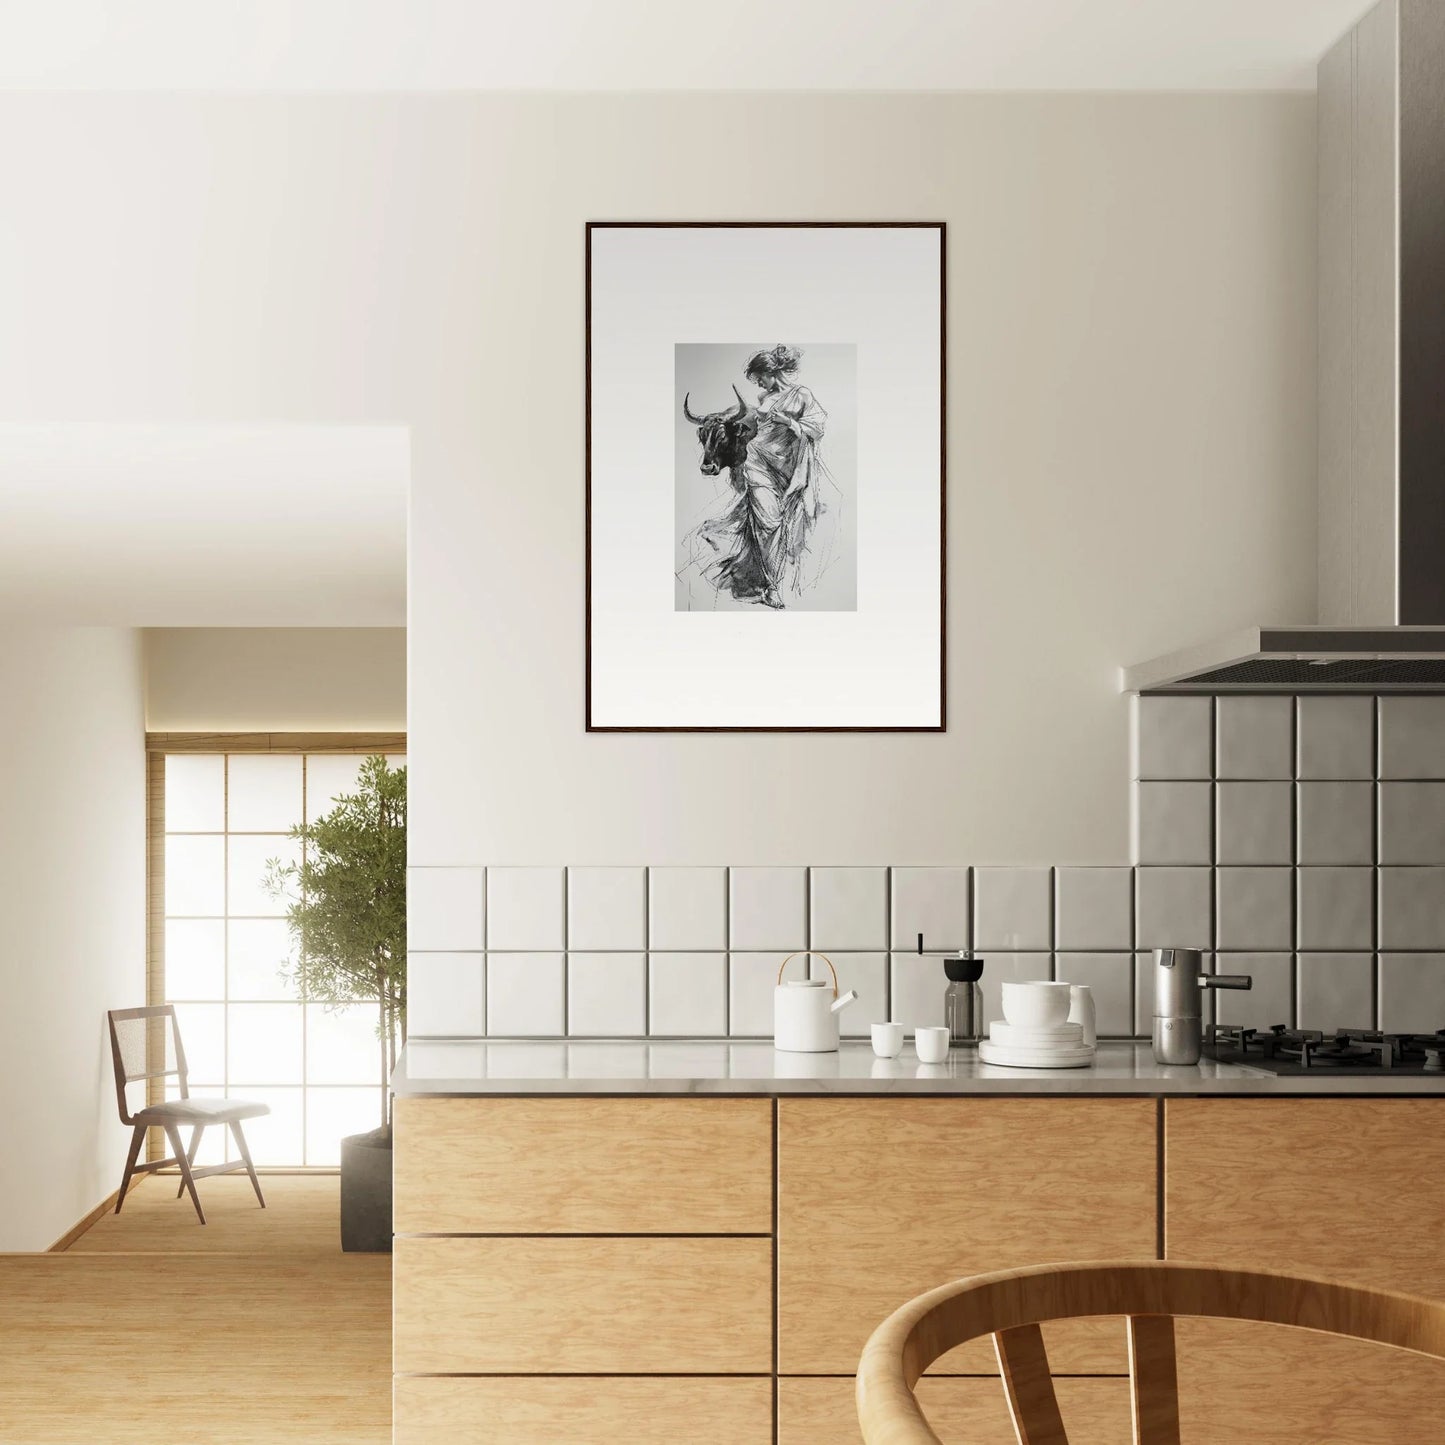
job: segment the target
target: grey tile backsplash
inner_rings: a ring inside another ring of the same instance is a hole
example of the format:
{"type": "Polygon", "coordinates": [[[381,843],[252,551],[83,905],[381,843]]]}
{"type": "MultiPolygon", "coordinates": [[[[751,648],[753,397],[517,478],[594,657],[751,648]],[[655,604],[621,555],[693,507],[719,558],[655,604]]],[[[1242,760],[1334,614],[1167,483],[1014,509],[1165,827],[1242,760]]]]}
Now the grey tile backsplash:
{"type": "MultiPolygon", "coordinates": [[[[1254,990],[1205,998],[1223,1022],[1432,1029],[1445,1025],[1445,696],[1264,696],[1139,697],[1133,730],[1133,860],[1116,866],[614,867],[417,867],[409,873],[410,1033],[417,1037],[480,1034],[539,1037],[768,1037],[772,1026],[772,991],[784,956],[807,946],[825,952],[860,999],[842,1018],[844,1036],[866,1037],[869,1023],[890,1016],[910,1025],[942,1022],[942,965],[915,953],[919,932],[930,951],[972,947],[989,960],[984,979],[986,1017],[997,1016],[998,984],[1006,978],[1065,978],[1092,986],[1103,1037],[1149,1034],[1149,950],[1164,943],[1204,948],[1211,968],[1254,974],[1254,990]]],[[[817,958],[792,962],[790,976],[828,976],[817,958]]]]}

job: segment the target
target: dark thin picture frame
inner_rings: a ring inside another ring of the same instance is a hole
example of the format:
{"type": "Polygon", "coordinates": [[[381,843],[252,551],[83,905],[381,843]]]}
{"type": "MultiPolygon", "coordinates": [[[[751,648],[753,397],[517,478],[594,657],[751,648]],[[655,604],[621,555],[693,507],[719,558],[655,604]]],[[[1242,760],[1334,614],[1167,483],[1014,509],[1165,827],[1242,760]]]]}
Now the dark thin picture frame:
{"type": "Polygon", "coordinates": [[[945,733],[947,728],[947,223],[943,221],[782,221],[636,221],[615,220],[585,222],[585,379],[584,425],[585,431],[585,656],[584,713],[586,733],[945,733]],[[938,231],[939,251],[939,713],[937,724],[865,725],[604,725],[595,723],[592,714],[592,315],[592,232],[611,229],[889,229],[938,231]]]}

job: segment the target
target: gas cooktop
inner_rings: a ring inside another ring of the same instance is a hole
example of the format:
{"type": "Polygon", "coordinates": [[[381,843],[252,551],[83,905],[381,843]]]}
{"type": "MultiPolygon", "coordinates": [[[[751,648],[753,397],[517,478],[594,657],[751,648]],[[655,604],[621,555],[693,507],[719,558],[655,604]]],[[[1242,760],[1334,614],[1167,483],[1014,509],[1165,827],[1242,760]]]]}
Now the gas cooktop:
{"type": "Polygon", "coordinates": [[[1219,1062],[1247,1065],[1281,1076],[1327,1071],[1334,1074],[1359,1075],[1389,1071],[1401,1076],[1445,1073],[1445,1029],[1432,1034],[1401,1034],[1367,1030],[1296,1030],[1277,1024],[1266,1030],[1218,1025],[1209,1026],[1203,1053],[1219,1062]]]}

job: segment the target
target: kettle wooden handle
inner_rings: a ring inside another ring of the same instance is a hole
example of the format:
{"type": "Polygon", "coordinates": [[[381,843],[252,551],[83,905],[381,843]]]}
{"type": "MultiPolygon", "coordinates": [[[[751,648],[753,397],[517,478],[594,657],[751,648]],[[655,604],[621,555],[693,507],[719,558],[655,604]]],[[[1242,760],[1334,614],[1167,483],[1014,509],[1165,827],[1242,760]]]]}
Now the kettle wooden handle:
{"type": "Polygon", "coordinates": [[[825,954],[812,950],[800,950],[789,955],[784,959],[780,967],[777,980],[778,986],[782,984],[783,974],[789,962],[796,957],[819,957],[828,965],[833,982],[833,998],[837,999],[839,986],[836,970],[832,962],[825,954]]]}

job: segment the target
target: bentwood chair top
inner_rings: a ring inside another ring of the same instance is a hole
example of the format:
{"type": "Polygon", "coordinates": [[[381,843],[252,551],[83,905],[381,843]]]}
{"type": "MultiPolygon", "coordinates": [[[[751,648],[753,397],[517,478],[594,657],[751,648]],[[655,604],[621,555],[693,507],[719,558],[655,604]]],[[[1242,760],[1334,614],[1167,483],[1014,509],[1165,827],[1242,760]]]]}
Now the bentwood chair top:
{"type": "Polygon", "coordinates": [[[1058,1264],[975,1276],[941,1286],[906,1303],[876,1329],[865,1346],[856,1377],[857,1412],[866,1445],[942,1445],[919,1406],[913,1389],[928,1367],[947,1351],[969,1340],[993,1335],[1005,1393],[1020,1445],[1068,1445],[1040,1329],[1047,1321],[1092,1316],[1127,1317],[1135,1445],[1179,1445],[1180,1431],[1173,1317],[1194,1316],[1287,1325],[1377,1343],[1445,1359],[1445,1303],[1306,1277],[1169,1262],[1058,1264]]]}

